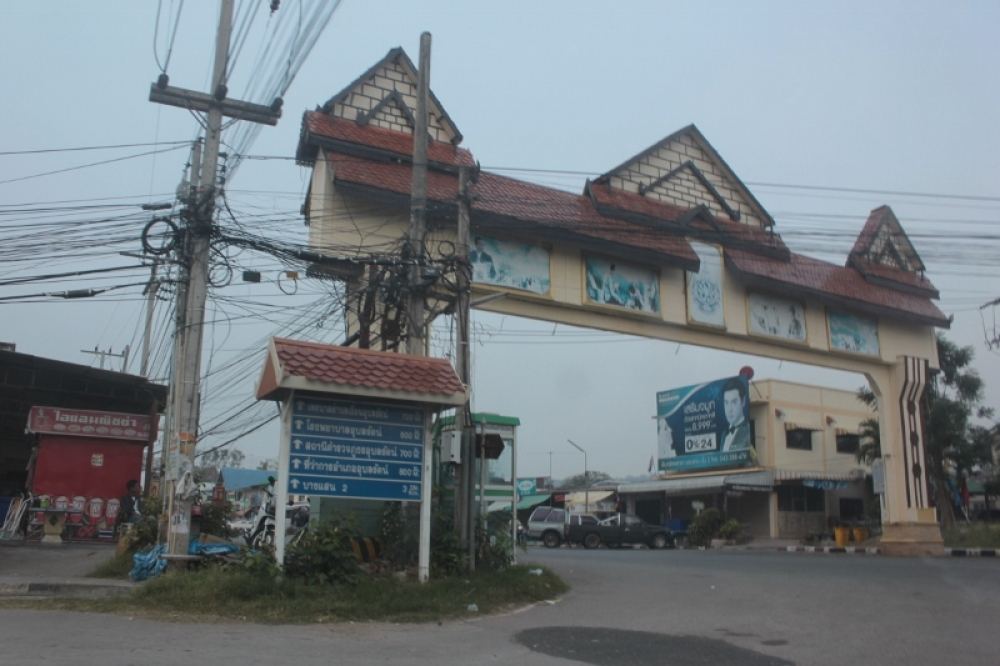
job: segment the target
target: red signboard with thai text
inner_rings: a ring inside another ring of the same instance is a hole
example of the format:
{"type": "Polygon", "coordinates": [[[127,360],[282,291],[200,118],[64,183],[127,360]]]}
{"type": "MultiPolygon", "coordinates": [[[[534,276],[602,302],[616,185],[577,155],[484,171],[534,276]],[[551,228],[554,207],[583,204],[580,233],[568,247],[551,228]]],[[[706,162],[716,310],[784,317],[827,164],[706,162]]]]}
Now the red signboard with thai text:
{"type": "Polygon", "coordinates": [[[155,423],[150,416],[113,412],[72,409],[57,407],[35,406],[30,409],[27,432],[36,433],[132,440],[146,442],[150,441],[154,432],[155,423]]]}

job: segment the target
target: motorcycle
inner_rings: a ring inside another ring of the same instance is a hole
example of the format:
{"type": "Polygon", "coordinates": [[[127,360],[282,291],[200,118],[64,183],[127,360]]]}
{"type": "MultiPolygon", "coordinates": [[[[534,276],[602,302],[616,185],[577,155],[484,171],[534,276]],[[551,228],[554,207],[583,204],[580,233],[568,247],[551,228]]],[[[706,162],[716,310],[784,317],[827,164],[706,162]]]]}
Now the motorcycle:
{"type": "MultiPolygon", "coordinates": [[[[266,547],[273,548],[275,543],[276,526],[275,517],[275,505],[276,499],[273,489],[275,482],[274,477],[268,477],[268,484],[265,488],[266,500],[259,506],[252,519],[251,526],[244,531],[243,538],[249,547],[256,550],[266,547]]],[[[286,545],[300,538],[307,528],[310,516],[308,503],[285,506],[285,541],[286,545]]]]}

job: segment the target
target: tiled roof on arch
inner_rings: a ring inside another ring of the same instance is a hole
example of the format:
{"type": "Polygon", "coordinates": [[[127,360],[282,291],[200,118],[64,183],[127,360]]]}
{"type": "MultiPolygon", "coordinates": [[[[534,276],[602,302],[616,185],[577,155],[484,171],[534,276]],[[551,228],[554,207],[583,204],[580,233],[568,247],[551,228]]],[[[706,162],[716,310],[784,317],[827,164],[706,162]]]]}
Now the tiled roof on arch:
{"type": "Polygon", "coordinates": [[[870,283],[856,270],[791,252],[787,263],[740,250],[726,250],[725,255],[726,265],[743,281],[752,286],[758,286],[780,291],[805,294],[833,304],[864,311],[877,316],[884,315],[941,327],[949,327],[949,320],[931,300],[925,297],[870,283]]]}
{"type": "MultiPolygon", "coordinates": [[[[546,187],[487,172],[482,172],[472,187],[473,213],[477,215],[476,227],[481,230],[501,231],[530,229],[541,239],[550,235],[569,235],[584,243],[590,241],[629,252],[638,260],[658,260],[696,270],[698,263],[697,256],[682,237],[663,233],[622,220],[604,216],[596,211],[588,197],[546,187]],[[494,218],[491,223],[483,217],[494,218]]],[[[408,199],[411,185],[410,165],[374,161],[331,152],[327,159],[333,169],[335,182],[380,191],[390,196],[408,199]]],[[[457,198],[458,188],[457,176],[448,173],[428,171],[427,190],[429,200],[447,206],[453,206],[457,198]]]]}
{"type": "MultiPolygon", "coordinates": [[[[390,153],[404,161],[412,161],[413,147],[413,135],[370,125],[360,125],[356,121],[331,116],[321,111],[308,111],[303,116],[302,134],[296,158],[301,162],[308,162],[314,158],[317,146],[327,146],[343,150],[355,147],[390,153]]],[[[474,166],[475,161],[470,151],[445,142],[429,140],[428,145],[428,161],[451,167],[474,166]]]]}
{"type": "MultiPolygon", "coordinates": [[[[577,246],[587,252],[602,252],[626,260],[698,270],[698,259],[687,239],[698,239],[723,245],[730,270],[746,284],[781,289],[783,293],[807,295],[836,306],[946,327],[949,321],[931,300],[939,294],[922,273],[873,262],[870,251],[880,224],[900,224],[887,206],[873,211],[844,267],[792,253],[778,235],[763,227],[715,217],[703,206],[687,209],[610,186],[606,179],[590,182],[581,195],[484,171],[471,186],[473,231],[577,246]]],[[[409,203],[413,138],[409,133],[359,123],[318,110],[303,115],[302,139],[299,145],[300,158],[323,148],[336,185],[362,196],[404,206],[409,203]]],[[[427,192],[431,211],[448,219],[456,211],[458,167],[476,164],[471,152],[441,141],[429,141],[427,192]]],[[[907,238],[899,247],[911,265],[920,261],[907,238]]]]}

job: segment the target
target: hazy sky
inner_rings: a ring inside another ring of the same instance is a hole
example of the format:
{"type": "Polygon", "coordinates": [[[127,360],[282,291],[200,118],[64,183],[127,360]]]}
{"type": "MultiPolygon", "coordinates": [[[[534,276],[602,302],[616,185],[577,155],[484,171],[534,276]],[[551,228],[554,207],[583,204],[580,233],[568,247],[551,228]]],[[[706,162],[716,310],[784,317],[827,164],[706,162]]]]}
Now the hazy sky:
{"type": "MultiPolygon", "coordinates": [[[[286,96],[284,117],[277,128],[264,128],[250,152],[257,156],[293,156],[302,112],[320,104],[399,44],[416,60],[419,32],[429,29],[434,37],[431,85],[484,168],[533,168],[565,172],[513,175],[580,192],[586,174],[599,174],[693,121],[777,220],[776,230],[793,250],[842,263],[872,207],[891,204],[942,293],[940,307],[955,318],[949,337],[974,348],[991,404],[1000,405],[1000,358],[985,348],[982,315],[991,327],[995,311],[978,306],[1000,295],[998,224],[1000,213],[1000,89],[998,85],[1000,4],[985,2],[620,2],[402,2],[345,0],[286,96]],[[881,193],[803,190],[793,184],[868,189],[881,193]]],[[[655,448],[654,399],[657,390],[730,375],[745,363],[756,367],[757,376],[857,388],[860,377],[720,352],[479,314],[475,350],[475,408],[521,417],[521,475],[548,474],[550,456],[556,477],[582,471],[582,456],[565,442],[567,436],[588,449],[591,467],[618,475],[643,473],[655,448]]],[[[191,140],[198,128],[189,112],[147,102],[149,84],[158,76],[178,2],[163,0],[158,43],[153,45],[157,2],[4,3],[0,11],[4,137],[0,152],[191,140]]],[[[22,276],[133,263],[115,252],[139,249],[138,234],[147,219],[133,204],[171,200],[186,159],[185,149],[15,182],[10,179],[159,149],[153,147],[0,156],[0,297],[144,281],[144,269],[68,281],[6,285],[2,281],[22,276]],[[38,256],[9,239],[30,232],[15,225],[49,223],[77,219],[83,244],[64,258],[52,258],[47,250],[68,236],[38,236],[38,256]],[[100,222],[111,215],[127,215],[116,232],[135,242],[107,249],[100,222]],[[41,205],[59,210],[24,213],[41,205]],[[131,208],[104,208],[111,200],[131,208]]],[[[264,271],[265,282],[217,289],[209,314],[206,420],[217,422],[250,404],[266,336],[281,322],[298,321],[307,339],[337,340],[336,313],[316,326],[329,302],[322,287],[303,280],[295,297],[279,292],[276,262],[242,255],[233,264],[264,271]]],[[[0,302],[0,340],[16,342],[22,352],[82,363],[97,363],[80,349],[138,347],[142,287],[129,287],[84,301],[0,302]]],[[[299,214],[309,173],[289,159],[246,160],[228,186],[230,203],[239,221],[278,238],[305,238],[299,214]]],[[[217,3],[185,2],[168,70],[173,85],[206,89],[217,3]]],[[[231,95],[242,96],[262,48],[269,18],[261,13],[233,69],[231,95]]],[[[205,444],[220,443],[274,410],[265,404],[221,425],[205,444]]],[[[276,428],[269,425],[239,444],[254,459],[277,453],[276,428]]],[[[153,372],[163,377],[167,307],[159,304],[153,372]]],[[[448,327],[440,326],[434,349],[447,348],[448,327]]],[[[285,0],[280,11],[296,11],[297,3],[285,0]]]]}

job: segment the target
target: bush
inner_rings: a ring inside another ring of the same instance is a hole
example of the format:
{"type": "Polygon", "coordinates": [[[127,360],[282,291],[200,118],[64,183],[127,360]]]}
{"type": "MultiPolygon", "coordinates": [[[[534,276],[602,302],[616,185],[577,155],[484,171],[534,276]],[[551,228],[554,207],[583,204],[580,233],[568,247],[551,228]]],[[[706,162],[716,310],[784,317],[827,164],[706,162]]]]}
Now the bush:
{"type": "Polygon", "coordinates": [[[417,560],[419,521],[410,519],[405,514],[406,510],[402,502],[388,502],[382,512],[379,525],[379,539],[382,545],[382,557],[392,568],[403,569],[416,564],[417,560]]]}
{"type": "Polygon", "coordinates": [[[438,577],[456,575],[462,573],[464,569],[465,556],[451,518],[444,513],[439,511],[435,516],[431,537],[431,576],[438,577]]]}
{"type": "Polygon", "coordinates": [[[511,535],[511,515],[506,512],[496,512],[487,514],[484,530],[484,522],[481,518],[477,524],[477,567],[493,571],[501,571],[510,567],[513,562],[513,543],[511,535]]]}
{"type": "Polygon", "coordinates": [[[229,522],[233,515],[232,505],[228,502],[221,505],[213,503],[201,504],[201,514],[200,523],[201,533],[212,535],[224,538],[228,538],[232,535],[229,528],[229,522]]]}
{"type": "Polygon", "coordinates": [[[728,519],[719,527],[718,534],[718,538],[725,539],[728,541],[739,541],[742,537],[742,525],[735,519],[728,519]]]}
{"type": "Polygon", "coordinates": [[[129,557],[133,553],[158,543],[159,521],[162,508],[162,502],[158,496],[152,495],[141,501],[142,518],[128,526],[122,525],[118,526],[120,538],[125,541],[125,552],[129,557]]]}
{"type": "Polygon", "coordinates": [[[691,522],[688,529],[688,540],[691,545],[701,547],[710,545],[711,540],[717,536],[722,525],[722,517],[719,511],[713,508],[709,508],[701,511],[691,522]]]}
{"type": "Polygon", "coordinates": [[[944,531],[943,537],[945,546],[955,548],[1000,548],[1000,525],[993,525],[985,523],[975,523],[968,525],[955,527],[944,531]]]}
{"type": "Polygon", "coordinates": [[[356,531],[348,526],[344,521],[333,520],[320,525],[317,529],[308,531],[297,543],[289,547],[285,553],[284,574],[291,578],[298,578],[312,584],[353,583],[357,581],[360,570],[353,551],[352,542],[357,535],[356,531]]]}

